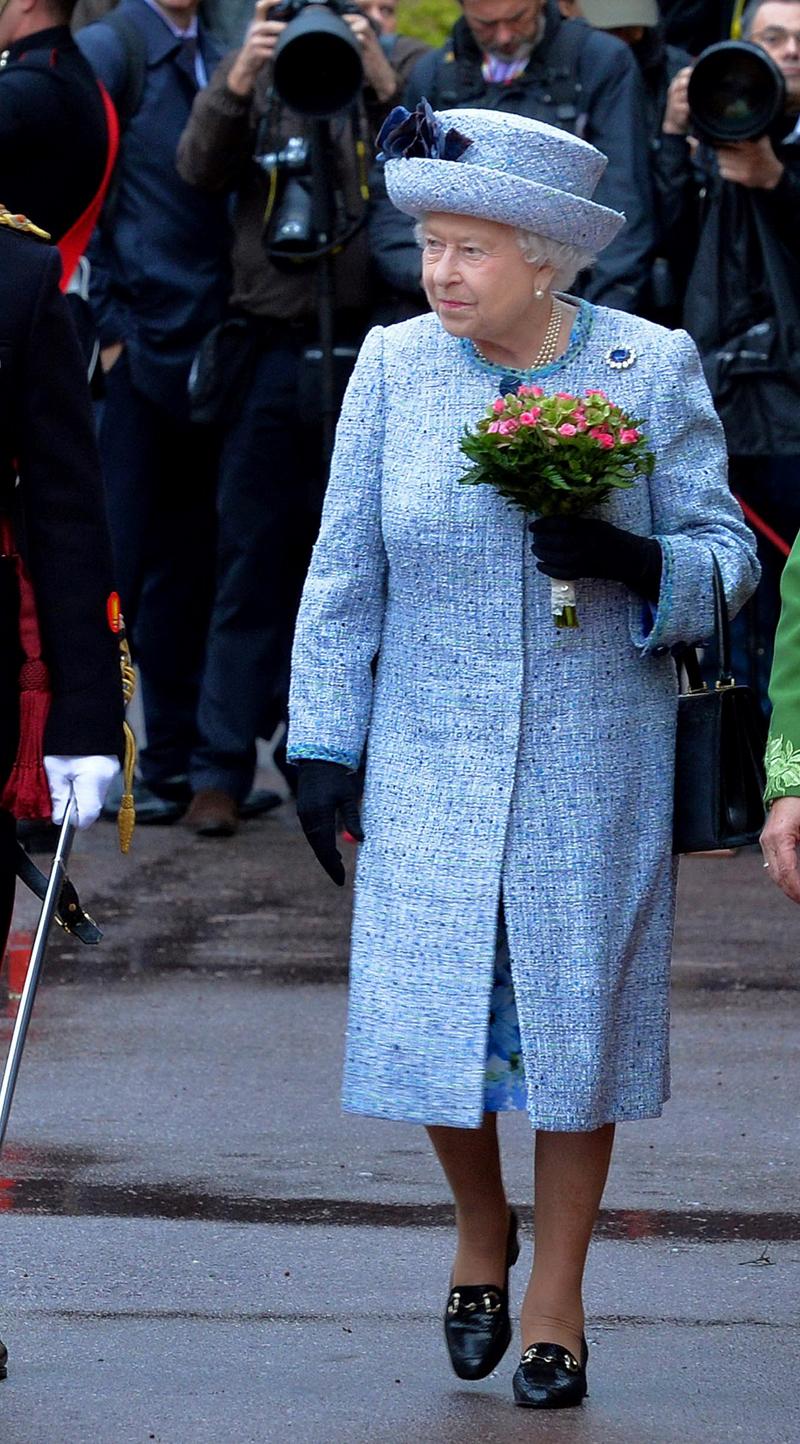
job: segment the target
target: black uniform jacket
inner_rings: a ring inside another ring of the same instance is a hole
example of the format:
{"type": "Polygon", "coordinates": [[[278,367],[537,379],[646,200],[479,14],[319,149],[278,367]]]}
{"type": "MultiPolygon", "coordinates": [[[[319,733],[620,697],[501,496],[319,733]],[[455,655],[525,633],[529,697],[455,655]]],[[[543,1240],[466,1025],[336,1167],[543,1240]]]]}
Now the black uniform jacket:
{"type": "MultiPolygon", "coordinates": [[[[0,509],[12,515],[18,543],[27,560],[36,596],[45,659],[50,666],[53,697],[45,740],[46,752],[70,755],[115,754],[121,749],[122,705],[118,644],[107,623],[106,603],[113,586],[111,551],[85,371],[67,306],[59,291],[60,261],[56,250],[26,235],[0,228],[0,509]]],[[[0,560],[0,779],[7,775],[15,753],[18,716],[19,643],[16,587],[12,564],[0,560]]]]}
{"type": "Polygon", "coordinates": [[[108,146],[107,126],[101,95],[91,67],[81,53],[66,26],[54,26],[13,42],[0,61],[0,202],[14,212],[26,214],[58,242],[88,206],[102,181],[108,146]]]}

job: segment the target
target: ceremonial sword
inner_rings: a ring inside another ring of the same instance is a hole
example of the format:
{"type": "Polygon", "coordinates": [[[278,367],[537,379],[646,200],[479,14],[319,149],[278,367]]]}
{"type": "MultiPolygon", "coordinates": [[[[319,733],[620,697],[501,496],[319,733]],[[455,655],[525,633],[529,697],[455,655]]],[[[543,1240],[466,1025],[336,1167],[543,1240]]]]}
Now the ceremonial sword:
{"type": "Polygon", "coordinates": [[[77,811],[74,794],[70,789],[70,796],[61,827],[49,877],[45,878],[23,851],[24,863],[17,859],[17,873],[38,896],[43,897],[43,905],[36,931],[24,985],[0,1088],[0,1150],[4,1141],[18,1073],[50,931],[54,920],[87,943],[98,943],[102,935],[96,925],[81,908],[74,889],[65,874],[76,829],[77,811]]]}

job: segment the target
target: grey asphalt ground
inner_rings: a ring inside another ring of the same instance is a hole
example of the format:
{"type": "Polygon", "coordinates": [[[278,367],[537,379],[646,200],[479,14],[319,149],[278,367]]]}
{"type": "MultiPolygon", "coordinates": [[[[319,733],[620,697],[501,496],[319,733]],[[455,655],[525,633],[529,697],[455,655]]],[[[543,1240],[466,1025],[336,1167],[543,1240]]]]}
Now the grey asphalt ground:
{"type": "MultiPolygon", "coordinates": [[[[800,914],[766,882],[757,854],[683,862],[674,974],[673,1097],[662,1120],[622,1126],[589,1277],[590,1396],[581,1411],[542,1416],[514,1409],[509,1395],[518,1342],[490,1380],[468,1387],[448,1370],[440,1323],[452,1253],[451,1215],[444,1187],[420,1129],[341,1115],[338,1104],[350,898],[319,874],[288,807],[245,825],[234,841],[195,841],[182,827],[140,829],[128,860],[115,854],[113,828],[103,823],[79,841],[72,874],[107,935],[94,952],[59,936],[49,953],[0,1170],[0,1333],[10,1348],[9,1379],[0,1385],[0,1444],[418,1444],[518,1444],[800,1444],[798,1361],[800,1338],[800,1070],[800,914]]],[[[530,1202],[530,1136],[524,1117],[503,1119],[509,1193],[526,1212],[530,1202]]],[[[518,1304],[530,1255],[530,1231],[511,1288],[518,1304]]],[[[22,897],[14,925],[31,927],[36,909],[22,897]]],[[[0,1032],[7,1041],[12,1024],[6,1009],[0,1032]]]]}

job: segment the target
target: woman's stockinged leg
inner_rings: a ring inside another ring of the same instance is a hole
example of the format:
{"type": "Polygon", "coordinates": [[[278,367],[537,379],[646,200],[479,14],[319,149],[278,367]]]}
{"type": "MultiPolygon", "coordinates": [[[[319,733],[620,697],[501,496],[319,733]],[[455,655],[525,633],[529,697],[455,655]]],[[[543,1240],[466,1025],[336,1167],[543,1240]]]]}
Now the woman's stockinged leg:
{"type": "Polygon", "coordinates": [[[471,1129],[430,1126],[427,1131],[451,1189],[455,1201],[458,1243],[452,1281],[454,1285],[476,1284],[503,1287],[505,1277],[509,1211],[502,1175],[495,1113],[485,1113],[481,1128],[471,1129]]]}
{"type": "Polygon", "coordinates": [[[614,1138],[614,1124],[587,1133],[537,1132],[535,1157],[534,1264],[520,1315],[523,1349],[539,1341],[560,1344],[580,1359],[584,1317],[582,1286],[586,1257],[606,1181],[614,1138]]]}

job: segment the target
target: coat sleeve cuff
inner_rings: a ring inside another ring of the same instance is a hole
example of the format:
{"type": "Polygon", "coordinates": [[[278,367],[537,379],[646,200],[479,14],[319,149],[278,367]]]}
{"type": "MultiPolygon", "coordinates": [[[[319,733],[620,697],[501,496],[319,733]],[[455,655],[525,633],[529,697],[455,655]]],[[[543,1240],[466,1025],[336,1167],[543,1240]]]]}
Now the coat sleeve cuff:
{"type": "Polygon", "coordinates": [[[633,596],[631,604],[631,634],[634,644],[645,655],[663,655],[675,639],[670,636],[673,608],[674,553],[670,542],[664,537],[655,537],[662,551],[662,572],[657,605],[633,596]]]}
{"type": "Polygon", "coordinates": [[[356,771],[360,764],[360,758],[341,750],[333,748],[327,748],[318,744],[292,743],[287,750],[287,761],[294,763],[306,760],[326,761],[347,767],[350,771],[356,771]]]}
{"type": "Polygon", "coordinates": [[[770,735],[767,746],[765,759],[766,775],[765,802],[770,803],[778,798],[786,796],[800,796],[800,747],[796,747],[790,737],[770,735]]]}

